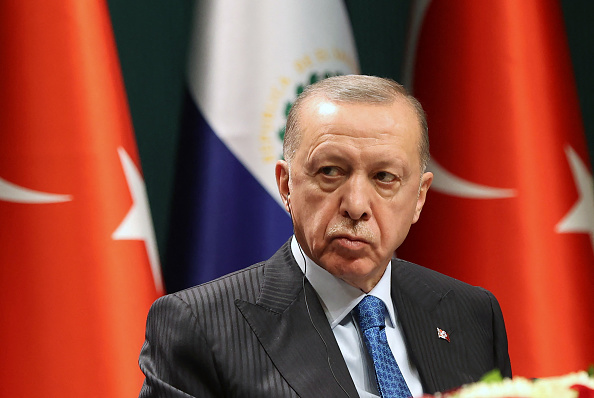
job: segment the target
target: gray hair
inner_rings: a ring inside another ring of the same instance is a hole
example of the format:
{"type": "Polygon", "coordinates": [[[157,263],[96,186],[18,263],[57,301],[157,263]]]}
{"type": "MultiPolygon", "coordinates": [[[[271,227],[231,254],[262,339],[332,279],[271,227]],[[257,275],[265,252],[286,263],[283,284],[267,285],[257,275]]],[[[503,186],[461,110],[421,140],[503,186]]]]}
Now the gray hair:
{"type": "Polygon", "coordinates": [[[315,97],[325,98],[333,102],[379,104],[390,104],[399,99],[404,99],[413,107],[418,118],[421,129],[421,136],[419,142],[419,151],[421,167],[421,172],[424,172],[430,159],[428,129],[426,115],[419,101],[415,98],[400,84],[390,79],[363,75],[347,75],[327,78],[305,88],[294,103],[287,118],[286,129],[283,146],[283,155],[286,161],[290,163],[301,141],[300,112],[308,100],[315,97]]]}

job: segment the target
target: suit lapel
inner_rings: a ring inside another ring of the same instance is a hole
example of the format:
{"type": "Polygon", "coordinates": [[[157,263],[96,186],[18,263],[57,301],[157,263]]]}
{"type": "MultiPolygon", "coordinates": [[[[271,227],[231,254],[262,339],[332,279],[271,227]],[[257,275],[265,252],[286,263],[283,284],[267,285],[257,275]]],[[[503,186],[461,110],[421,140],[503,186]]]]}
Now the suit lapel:
{"type": "Polygon", "coordinates": [[[419,372],[426,393],[433,393],[439,391],[446,391],[458,386],[464,382],[465,376],[460,371],[465,368],[466,349],[459,328],[460,323],[456,302],[455,294],[452,290],[436,291],[427,282],[426,275],[421,276],[419,272],[420,266],[396,260],[393,264],[392,285],[392,295],[405,336],[408,350],[412,360],[419,372]],[[450,340],[438,337],[438,328],[446,332],[450,340]]]}
{"type": "Polygon", "coordinates": [[[266,264],[262,289],[256,304],[238,300],[236,304],[263,347],[279,371],[299,396],[305,397],[314,396],[346,396],[343,387],[352,398],[358,396],[343,358],[317,296],[310,284],[306,280],[304,293],[302,282],[303,274],[294,260],[289,245],[285,244],[266,264]]]}

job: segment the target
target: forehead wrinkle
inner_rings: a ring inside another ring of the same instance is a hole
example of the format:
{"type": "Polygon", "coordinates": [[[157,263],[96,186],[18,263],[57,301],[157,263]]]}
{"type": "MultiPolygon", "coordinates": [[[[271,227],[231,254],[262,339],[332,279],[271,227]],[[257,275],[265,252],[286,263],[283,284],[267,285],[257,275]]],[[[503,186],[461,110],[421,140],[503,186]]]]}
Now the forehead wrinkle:
{"type": "Polygon", "coordinates": [[[365,131],[365,136],[356,131],[348,131],[341,130],[337,131],[331,131],[321,134],[313,140],[309,149],[315,149],[324,144],[334,144],[342,146],[351,147],[361,150],[371,147],[394,146],[400,152],[403,142],[406,141],[406,137],[395,135],[390,132],[373,132],[365,131]]]}
{"type": "Polygon", "coordinates": [[[381,132],[377,133],[365,131],[363,136],[360,132],[339,129],[336,131],[332,130],[318,135],[311,143],[311,147],[317,147],[327,142],[333,142],[337,141],[337,143],[347,145],[357,142],[365,142],[364,146],[375,145],[389,145],[389,137],[395,138],[392,134],[385,132],[381,132]]]}
{"type": "Polygon", "coordinates": [[[371,139],[375,142],[361,146],[357,145],[350,145],[350,143],[340,140],[337,142],[330,142],[334,140],[324,140],[317,144],[311,146],[306,158],[308,162],[312,162],[314,157],[322,157],[326,160],[333,161],[345,160],[356,163],[362,162],[366,163],[366,168],[399,167],[405,167],[408,162],[407,155],[399,146],[395,147],[388,142],[377,138],[363,137],[357,137],[364,139],[371,139]],[[389,147],[385,150],[382,149],[380,154],[374,149],[379,147],[389,147]]]}
{"type": "MultiPolygon", "coordinates": [[[[352,118],[348,111],[350,104],[335,104],[344,116],[337,119],[333,114],[321,115],[317,113],[318,117],[313,126],[309,126],[303,131],[301,145],[302,149],[305,149],[305,160],[310,162],[312,157],[323,144],[338,145],[343,148],[351,146],[357,151],[365,154],[364,148],[381,148],[386,147],[393,157],[404,156],[403,162],[413,161],[413,157],[409,160],[408,149],[417,153],[420,136],[415,137],[414,148],[410,148],[409,135],[417,133],[417,131],[410,131],[410,113],[399,114],[397,119],[381,113],[377,115],[380,119],[371,130],[365,123],[358,123],[356,118],[352,118]]],[[[359,105],[360,108],[366,105],[359,105]]]]}
{"type": "Polygon", "coordinates": [[[324,155],[329,156],[336,159],[350,157],[348,154],[354,150],[352,149],[349,150],[349,145],[342,142],[333,142],[333,134],[323,134],[316,139],[309,148],[306,159],[310,163],[314,157],[320,152],[324,155]]]}

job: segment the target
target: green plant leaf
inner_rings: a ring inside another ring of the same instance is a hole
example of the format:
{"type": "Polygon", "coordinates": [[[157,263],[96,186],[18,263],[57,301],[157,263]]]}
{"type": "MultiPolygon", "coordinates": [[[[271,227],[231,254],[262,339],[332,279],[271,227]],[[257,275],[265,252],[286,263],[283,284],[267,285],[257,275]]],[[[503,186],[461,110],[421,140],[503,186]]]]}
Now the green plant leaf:
{"type": "Polygon", "coordinates": [[[499,369],[495,369],[488,372],[484,375],[482,376],[481,381],[483,382],[490,383],[494,383],[499,382],[503,380],[503,378],[499,369]]]}

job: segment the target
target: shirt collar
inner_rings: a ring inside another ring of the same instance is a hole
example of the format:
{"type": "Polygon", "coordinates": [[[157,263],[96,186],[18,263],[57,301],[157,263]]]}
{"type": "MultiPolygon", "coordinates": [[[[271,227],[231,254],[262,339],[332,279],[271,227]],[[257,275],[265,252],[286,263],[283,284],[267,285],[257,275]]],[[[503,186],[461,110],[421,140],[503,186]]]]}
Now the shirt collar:
{"type": "MultiPolygon", "coordinates": [[[[294,235],[291,242],[292,254],[300,268],[316,292],[320,299],[323,308],[332,329],[342,321],[352,310],[367,294],[355,287],[334,276],[311,260],[302,250],[294,235]]],[[[383,276],[377,284],[368,294],[380,298],[387,307],[390,323],[385,326],[395,327],[395,311],[391,297],[391,262],[389,262],[383,276]]]]}

